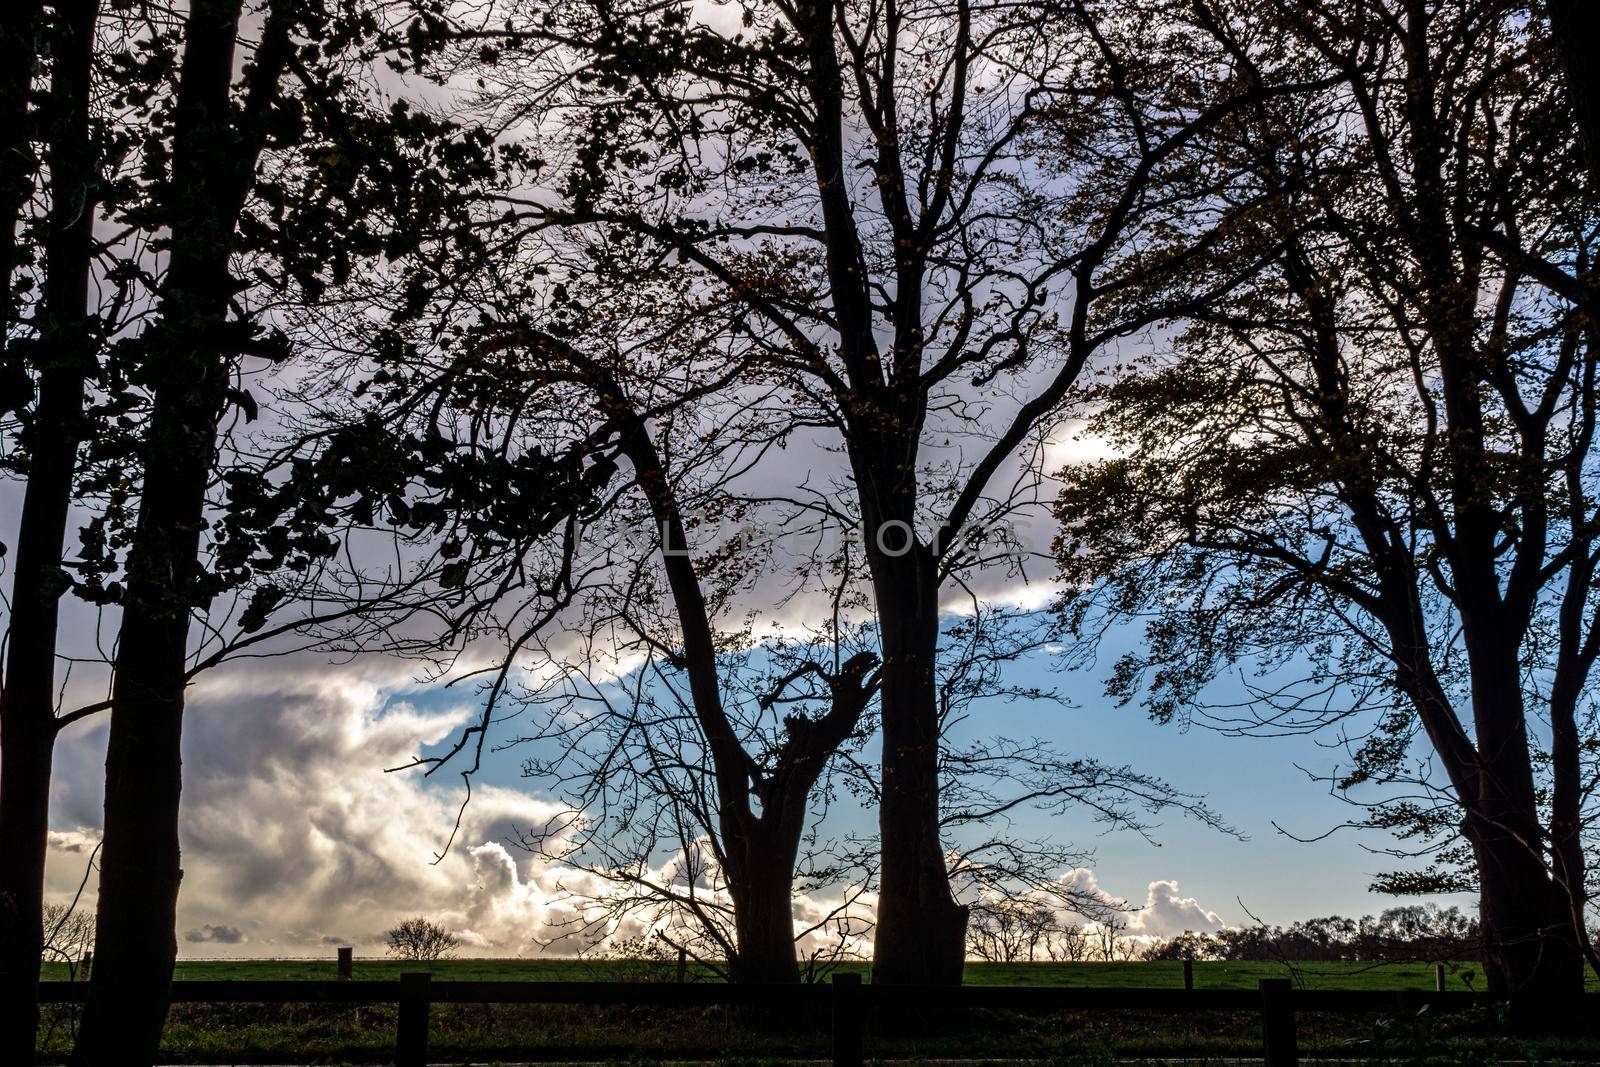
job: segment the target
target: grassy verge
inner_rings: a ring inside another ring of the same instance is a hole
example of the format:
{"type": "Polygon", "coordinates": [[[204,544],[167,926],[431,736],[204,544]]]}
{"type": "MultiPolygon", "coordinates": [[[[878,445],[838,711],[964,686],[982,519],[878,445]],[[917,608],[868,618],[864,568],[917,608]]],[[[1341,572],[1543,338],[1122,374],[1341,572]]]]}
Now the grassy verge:
{"type": "MultiPolygon", "coordinates": [[[[734,1009],[581,1008],[570,1006],[447,1006],[432,1009],[430,1055],[435,1062],[588,1061],[639,1063],[686,1059],[752,1063],[827,1057],[827,1019],[800,1012],[785,1016],[734,1009]]],[[[1200,1062],[1260,1054],[1258,1020],[1254,1015],[1223,1013],[1076,1012],[1043,1014],[973,1011],[871,1023],[867,1040],[868,1054],[876,1058],[999,1060],[1022,1058],[1052,1063],[1090,1064],[1132,1059],[1200,1062]]],[[[196,1063],[382,1063],[391,1055],[396,1013],[390,1007],[183,1005],[174,1007],[162,1045],[170,1061],[196,1063]]],[[[1493,1016],[1438,1018],[1303,1016],[1299,1022],[1302,1056],[1401,1064],[1491,1064],[1513,1059],[1535,1062],[1596,1058],[1597,1044],[1550,1038],[1527,1044],[1504,1038],[1501,1020],[1493,1016]]],[[[46,1050],[61,1058],[69,1051],[69,1028],[58,1024],[46,1050]]]]}
{"type": "MultiPolygon", "coordinates": [[[[755,1063],[827,1057],[829,1023],[824,1013],[717,1008],[680,1009],[546,1005],[437,1005],[430,1016],[431,1052],[438,1062],[573,1061],[644,1063],[680,1060],[755,1063]]],[[[1258,1017],[1254,1013],[1016,1012],[973,1010],[918,1018],[870,1021],[868,1054],[880,1058],[995,1060],[1023,1058],[1047,1063],[1086,1064],[1132,1059],[1201,1063],[1260,1054],[1258,1017]]],[[[394,1006],[188,1004],[173,1006],[163,1042],[168,1060],[189,1063],[382,1063],[394,1047],[394,1006]]],[[[1600,1059],[1600,1041],[1552,1037],[1525,1044],[1505,1038],[1503,1022],[1494,1012],[1470,1016],[1338,1016],[1304,1013],[1298,1021],[1302,1051],[1307,1060],[1319,1057],[1401,1064],[1489,1064],[1511,1059],[1545,1062],[1600,1059]]],[[[966,977],[970,984],[1153,987],[1181,986],[1181,963],[972,965],[966,977]]],[[[674,969],[625,961],[449,960],[425,966],[442,980],[660,980],[674,969]]],[[[1423,965],[1370,966],[1326,963],[1302,967],[1300,977],[1312,988],[1425,989],[1433,987],[1433,968],[1423,965]]],[[[325,979],[335,977],[332,961],[187,961],[179,965],[180,979],[325,979]]],[[[1198,988],[1253,989],[1260,978],[1286,976],[1279,964],[1200,963],[1195,969],[1198,988]]],[[[70,1049],[74,1009],[52,1008],[45,1052],[62,1058],[70,1049]]],[[[357,978],[389,979],[417,965],[375,959],[356,963],[357,978]]]]}
{"type": "MultiPolygon", "coordinates": [[[[384,959],[356,959],[353,972],[357,979],[394,980],[404,971],[426,970],[442,980],[613,981],[660,980],[671,976],[675,966],[626,960],[514,959],[453,959],[421,964],[384,959]]],[[[1182,964],[1175,961],[1152,962],[968,964],[964,977],[968,985],[1004,985],[1134,988],[1174,988],[1182,986],[1182,964]]],[[[1334,962],[1298,964],[1295,969],[1307,988],[1332,989],[1425,990],[1435,986],[1432,965],[1419,963],[1375,964],[1334,962]]],[[[331,980],[337,976],[332,958],[275,960],[195,960],[178,962],[176,977],[182,979],[229,980],[331,980]]],[[[1261,978],[1290,976],[1284,965],[1268,962],[1197,962],[1194,968],[1197,989],[1255,989],[1261,978]]],[[[1474,963],[1451,965],[1450,982],[1455,989],[1481,988],[1481,969],[1474,963]]],[[[64,965],[48,964],[43,971],[45,979],[64,980],[69,976],[64,965]]],[[[842,968],[865,974],[864,963],[842,968]]],[[[702,971],[692,976],[705,980],[710,973],[702,971]]]]}

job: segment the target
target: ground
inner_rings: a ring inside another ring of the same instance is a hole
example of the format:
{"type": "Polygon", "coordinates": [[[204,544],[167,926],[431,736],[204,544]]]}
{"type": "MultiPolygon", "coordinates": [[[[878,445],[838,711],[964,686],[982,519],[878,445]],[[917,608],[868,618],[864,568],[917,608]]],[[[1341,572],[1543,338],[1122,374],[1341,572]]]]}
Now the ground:
{"type": "MultiPolygon", "coordinates": [[[[686,1058],[745,1063],[826,1056],[829,1021],[802,1010],[782,1015],[729,1008],[693,1009],[440,1005],[432,1009],[430,1046],[436,1061],[580,1060],[637,1063],[686,1058]]],[[[1197,1012],[1178,1015],[1122,1011],[1036,1013],[969,1011],[959,1015],[878,1022],[868,1030],[868,1054],[896,1058],[1036,1059],[1043,1062],[1084,1064],[1150,1058],[1196,1063],[1261,1054],[1258,1015],[1197,1012]]],[[[380,1063],[393,1047],[394,1007],[235,1005],[175,1005],[163,1045],[170,1062],[380,1063]]],[[[1528,1044],[1505,1037],[1503,1021],[1492,1013],[1434,1018],[1393,1013],[1387,1016],[1337,1017],[1302,1013],[1298,1024],[1303,1053],[1379,1063],[1494,1063],[1506,1060],[1600,1060],[1600,1043],[1577,1037],[1551,1038],[1528,1044]]],[[[966,973],[969,984],[1181,987],[1181,962],[972,964],[966,973]]],[[[420,965],[442,980],[659,980],[672,977],[673,965],[620,961],[459,959],[420,965]]],[[[1312,988],[1431,989],[1435,978],[1431,964],[1295,964],[1299,979],[1312,988]]],[[[331,979],[336,965],[330,960],[187,961],[178,965],[179,979],[331,979]]],[[[1253,989],[1262,977],[1290,977],[1284,964],[1202,962],[1195,965],[1196,987],[1253,989]]],[[[53,1007],[45,1049],[60,1057],[70,1046],[71,1012],[53,1007]]],[[[355,978],[384,980],[420,966],[412,962],[356,960],[355,978]]],[[[1451,987],[1465,989],[1482,979],[1476,963],[1451,966],[1451,987]]],[[[65,978],[61,968],[48,968],[46,978],[65,978]]]]}
{"type": "MultiPolygon", "coordinates": [[[[423,964],[386,959],[356,959],[355,978],[376,980],[395,979],[403,971],[427,970],[441,980],[518,980],[541,981],[634,980],[656,977],[673,966],[630,961],[550,959],[452,959],[423,964]]],[[[1178,961],[1097,963],[969,963],[964,981],[976,985],[1073,986],[1161,988],[1182,986],[1182,964],[1178,961]]],[[[1306,963],[1293,965],[1309,988],[1433,989],[1435,978],[1432,964],[1306,963]]],[[[324,960],[180,960],[175,977],[181,979],[232,980],[335,979],[336,964],[332,957],[324,960]]],[[[1269,962],[1199,962],[1194,965],[1196,987],[1211,989],[1255,989],[1261,978],[1290,976],[1284,964],[1269,962]]],[[[1481,970],[1476,963],[1449,964],[1452,989],[1481,988],[1481,970]]],[[[64,965],[46,965],[44,978],[61,980],[68,976],[64,965]]],[[[865,965],[844,968],[866,972],[865,965]]]]}

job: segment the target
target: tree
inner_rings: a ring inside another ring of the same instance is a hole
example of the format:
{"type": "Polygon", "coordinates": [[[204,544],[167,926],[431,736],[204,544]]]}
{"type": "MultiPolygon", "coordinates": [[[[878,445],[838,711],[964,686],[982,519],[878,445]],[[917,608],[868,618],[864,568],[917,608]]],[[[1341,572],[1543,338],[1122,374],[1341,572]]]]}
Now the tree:
{"type": "Polygon", "coordinates": [[[404,919],[385,933],[388,954],[397,959],[409,961],[435,961],[452,956],[459,942],[456,936],[444,927],[421,916],[404,919]]]}
{"type": "Polygon", "coordinates": [[[177,32],[145,25],[104,62],[137,134],[140,176],[112,216],[136,253],[154,244],[161,256],[124,262],[118,273],[139,288],[137,320],[107,353],[102,417],[117,448],[91,481],[101,507],[82,532],[73,581],[78,594],[120,612],[111,683],[105,822],[97,924],[98,951],[74,1062],[148,1062],[159,1040],[175,954],[181,727],[188,681],[246,647],[267,655],[322,641],[358,641],[361,620],[410,618],[451,585],[453,564],[438,543],[401,580],[377,582],[371,593],[334,561],[341,547],[375,529],[422,542],[483,513],[446,508],[442,498],[480,500],[509,481],[537,489],[506,501],[550,518],[583,492],[572,471],[540,454],[519,462],[467,448],[445,455],[434,440],[385,433],[382,402],[425,403],[416,396],[353,405],[344,423],[284,439],[247,433],[260,408],[245,376],[296,357],[329,373],[348,352],[329,352],[318,337],[285,330],[359,268],[382,261],[402,293],[423,292],[442,265],[473,261],[472,190],[498,169],[488,137],[386,98],[372,67],[397,49],[375,7],[273,0],[264,7],[239,80],[234,79],[244,8],[240,0],[196,0],[177,32]]]}
{"type": "Polygon", "coordinates": [[[26,453],[26,485],[18,526],[0,698],[0,878],[0,969],[10,980],[0,1013],[0,1056],[31,1058],[38,1015],[34,989],[45,939],[42,903],[52,752],[62,721],[56,718],[56,643],[60,598],[71,584],[60,568],[84,427],[85,387],[98,370],[87,296],[100,173],[90,129],[90,87],[97,4],[90,0],[56,4],[49,24],[50,92],[36,114],[27,116],[16,97],[27,90],[33,63],[12,51],[19,38],[42,31],[30,25],[38,6],[25,3],[9,8],[3,30],[7,137],[39,121],[48,137],[49,208],[43,221],[42,257],[46,283],[32,317],[33,338],[12,329],[17,216],[22,203],[12,203],[13,187],[32,192],[34,176],[24,160],[33,151],[25,132],[20,143],[0,146],[5,159],[5,244],[1,254],[6,352],[0,366],[0,419],[17,418],[18,450],[26,453]]]}
{"type": "Polygon", "coordinates": [[[1207,718],[1226,729],[1280,732],[1340,725],[1355,763],[1335,777],[1337,786],[1389,785],[1369,822],[1442,847],[1464,840],[1469,868],[1385,879],[1389,889],[1476,885],[1490,988],[1545,997],[1579,988],[1584,935],[1586,798],[1594,781],[1592,709],[1583,694],[1600,642],[1595,616],[1595,341],[1582,284],[1597,236],[1594,199],[1583,191],[1582,153],[1552,82],[1552,63],[1515,5],[1402,3],[1274,6],[1289,55],[1340,80],[1338,91],[1254,108],[1216,144],[1250,167],[1257,204],[1186,283],[1206,287],[1245,260],[1269,266],[1185,319],[1170,351],[1141,362],[1096,395],[1094,425],[1115,456],[1067,470],[1059,506],[1065,614],[1083,632],[1110,618],[1145,618],[1148,647],[1120,660],[1109,685],[1123,699],[1142,698],[1156,718],[1207,718]],[[1209,711],[1206,685],[1232,665],[1305,670],[1298,681],[1249,684],[1246,712],[1209,711]],[[1407,756],[1423,744],[1437,766],[1415,771],[1407,756]]]}
{"type": "Polygon", "coordinates": [[[1590,65],[1582,41],[1592,39],[1598,28],[1592,7],[1575,0],[1549,0],[1542,7],[1554,43],[1560,55],[1567,102],[1586,153],[1591,189],[1600,183],[1600,83],[1590,65]]]}
{"type": "Polygon", "coordinates": [[[631,274],[569,279],[576,299],[586,300],[580,327],[538,324],[539,299],[504,269],[465,284],[478,290],[484,314],[456,347],[422,352],[410,372],[426,380],[447,369],[459,398],[499,429],[511,452],[553,438],[577,441],[606,488],[605,505],[574,517],[547,543],[531,535],[513,551],[463,552],[460,582],[476,626],[500,643],[485,684],[483,717],[445,755],[417,760],[433,774],[473,745],[463,777],[470,779],[497,708],[528,708],[535,724],[521,740],[552,753],[531,760],[528,772],[560,786],[576,808],[595,815],[565,826],[566,834],[526,842],[605,879],[612,891],[586,901],[579,927],[632,914],[680,910],[690,916],[693,943],[726,960],[733,981],[798,982],[792,890],[815,788],[835,750],[853,738],[875,690],[876,656],[865,652],[827,661],[798,654],[761,694],[739,691],[740,657],[732,648],[749,630],[721,630],[730,591],[750,577],[747,555],[689,551],[686,529],[695,508],[726,506],[725,478],[765,445],[758,421],[704,398],[718,394],[717,352],[701,352],[703,323],[664,314],[681,329],[640,318],[638,302],[683,300],[670,272],[648,262],[631,274]],[[675,847],[693,871],[685,885],[648,874],[663,846],[675,847]],[[637,657],[637,686],[611,687],[595,678],[637,657]],[[531,660],[548,681],[520,694],[513,669],[531,660]]]}
{"type": "MultiPolygon", "coordinates": [[[[786,394],[753,370],[744,344],[727,336],[738,302],[706,303],[677,266],[620,241],[514,249],[456,284],[477,318],[437,345],[412,345],[409,366],[385,368],[388,379],[443,380],[470,422],[434,429],[452,443],[491,427],[498,449],[515,456],[550,441],[573,441],[604,485],[603,503],[571,518],[558,537],[515,536],[494,545],[458,545],[457,596],[466,608],[446,630],[494,651],[451,683],[481,679],[483,711],[448,751],[415,761],[430,774],[455,765],[469,784],[494,722],[515,716],[524,724],[510,742],[533,750],[523,770],[572,805],[573,818],[530,834],[523,844],[573,872],[564,886],[573,916],[561,935],[608,946],[641,927],[750,983],[798,981],[797,940],[834,949],[861,933],[853,903],[869,887],[870,867],[853,843],[827,841],[816,834],[840,779],[831,765],[842,751],[849,765],[871,730],[877,664],[871,627],[848,621],[862,604],[856,542],[795,550],[804,529],[776,551],[777,538],[815,520],[810,510],[739,485],[746,472],[764,473],[786,394]],[[841,893],[837,908],[796,915],[796,884],[841,893]],[[828,616],[802,634],[779,613],[807,597],[828,616]]],[[[946,754],[945,828],[976,828],[1025,804],[1048,810],[1087,803],[1110,825],[1141,828],[1137,813],[1176,806],[1217,825],[1199,803],[1148,777],[998,739],[946,754]]],[[[1004,684],[999,670],[1048,641],[1048,631],[975,604],[973,615],[946,625],[938,678],[941,722],[954,723],[979,699],[1039,699],[1046,694],[1004,684]]],[[[967,843],[953,865],[1027,880],[1016,861],[1027,854],[1034,880],[1049,850],[1026,851],[992,836],[967,843]]],[[[876,784],[851,775],[842,784],[876,802],[876,784]]],[[[322,401],[342,409],[344,392],[322,401]]]]}
{"type": "Polygon", "coordinates": [[[689,287],[709,306],[740,308],[727,334],[760,377],[789,396],[772,439],[815,442],[840,454],[847,483],[834,495],[803,484],[794,495],[859,527],[877,626],[883,740],[879,816],[882,856],[874,971],[876,982],[958,982],[963,962],[966,914],[951,894],[940,827],[937,650],[945,591],[992,565],[993,529],[1010,514],[1037,504],[1043,442],[1083,366],[1105,344],[1154,320],[1117,311],[1118,291],[1166,268],[1138,251],[1148,233],[1178,218],[1199,243],[1231,210],[1212,196],[1228,179],[1195,169],[1190,141],[1264,89],[1242,82],[1234,50],[1271,57],[1242,21],[1223,27],[1205,5],[979,5],[941,0],[889,6],[830,2],[744,4],[741,27],[701,22],[688,4],[574,4],[531,18],[511,5],[469,22],[418,26],[461,47],[461,60],[483,84],[483,108],[528,147],[530,195],[506,197],[506,215],[523,241],[561,230],[594,232],[684,263],[689,287]]]}
{"type": "Polygon", "coordinates": [[[1298,921],[1286,928],[1259,923],[1253,926],[1224,929],[1210,934],[1187,932],[1148,947],[1144,959],[1269,960],[1288,963],[1303,961],[1427,962],[1438,963],[1480,959],[1481,942],[1476,922],[1456,909],[1431,904],[1402,906],[1356,919],[1334,916],[1298,921]]]}
{"type": "Polygon", "coordinates": [[[43,910],[45,937],[45,954],[54,961],[68,965],[69,971],[75,971],[92,952],[94,945],[94,916],[78,910],[72,905],[46,904],[43,910]]]}

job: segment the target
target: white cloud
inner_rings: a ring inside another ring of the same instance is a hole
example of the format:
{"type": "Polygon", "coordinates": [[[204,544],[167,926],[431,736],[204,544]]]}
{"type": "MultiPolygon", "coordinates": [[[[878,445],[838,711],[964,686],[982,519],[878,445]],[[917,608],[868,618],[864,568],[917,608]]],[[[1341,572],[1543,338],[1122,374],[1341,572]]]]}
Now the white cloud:
{"type": "Polygon", "coordinates": [[[1223,929],[1225,924],[1218,914],[1205,908],[1194,898],[1181,896],[1180,883],[1169,878],[1148,883],[1145,903],[1142,907],[1127,909],[1127,903],[1101,887],[1093,870],[1088,868],[1074,868],[1061,876],[1060,881],[1077,894],[1100,901],[1110,908],[1121,909],[1129,936],[1150,939],[1167,938],[1186,931],[1213,932],[1223,929]]]}
{"type": "MultiPolygon", "coordinates": [[[[323,953],[328,942],[366,944],[407,914],[472,914],[474,945],[487,955],[525,951],[538,931],[539,914],[510,906],[512,886],[484,881],[481,850],[547,824],[565,809],[516,790],[493,786],[476,787],[454,847],[436,863],[456,816],[459,792],[424,784],[416,771],[384,773],[453,733],[475,709],[460,706],[431,712],[388,699],[384,686],[360,677],[327,672],[318,677],[256,669],[221,672],[191,689],[186,722],[182,829],[184,877],[178,929],[197,933],[186,940],[211,952],[231,950],[259,954],[323,953]],[[485,883],[506,899],[482,903],[485,883]]],[[[51,899],[71,897],[96,834],[86,826],[98,819],[99,781],[91,772],[103,750],[103,725],[63,747],[54,818],[80,823],[51,834],[51,899]]]]}
{"type": "MultiPolygon", "coordinates": [[[[179,911],[180,949],[191,955],[330,955],[332,945],[353,944],[363,953],[381,952],[382,932],[407,915],[423,914],[455,931],[467,955],[573,954],[587,946],[580,940],[561,938],[594,914],[584,902],[610,891],[596,875],[535,858],[513,845],[521,834],[566,826],[565,807],[512,788],[476,785],[453,846],[441,861],[436,858],[456,819],[460,792],[424,782],[416,771],[385,773],[454,734],[477,709],[463,705],[428,711],[395,698],[401,678],[324,669],[311,673],[275,667],[233,668],[208,677],[191,691],[184,746],[183,889],[179,911]]],[[[97,839],[104,723],[69,736],[59,753],[48,885],[51,900],[68,901],[77,890],[97,839]]],[[[833,888],[796,900],[797,932],[821,926],[801,943],[803,955],[845,940],[850,952],[869,955],[873,897],[833,888]]],[[[1222,926],[1220,919],[1165,879],[1150,883],[1146,905],[1129,915],[1128,933],[1145,938],[1222,926]]],[[[722,897],[706,853],[699,849],[692,864],[682,855],[666,858],[651,877],[722,897]]],[[[623,921],[601,926],[590,935],[614,943],[643,936],[660,917],[640,908],[623,921]]],[[[1115,902],[1086,868],[1061,877],[1084,895],[1115,902]]],[[[93,879],[80,906],[93,908],[93,879]]]]}

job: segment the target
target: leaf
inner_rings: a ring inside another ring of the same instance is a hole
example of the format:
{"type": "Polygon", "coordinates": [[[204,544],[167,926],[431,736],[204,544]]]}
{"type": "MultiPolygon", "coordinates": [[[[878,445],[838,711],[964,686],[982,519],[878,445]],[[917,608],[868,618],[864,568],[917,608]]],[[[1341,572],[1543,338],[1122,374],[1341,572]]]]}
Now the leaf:
{"type": "Polygon", "coordinates": [[[229,400],[239,407],[247,422],[252,422],[256,420],[259,414],[258,404],[248,390],[234,387],[228,389],[227,394],[229,400]]]}

